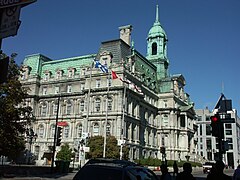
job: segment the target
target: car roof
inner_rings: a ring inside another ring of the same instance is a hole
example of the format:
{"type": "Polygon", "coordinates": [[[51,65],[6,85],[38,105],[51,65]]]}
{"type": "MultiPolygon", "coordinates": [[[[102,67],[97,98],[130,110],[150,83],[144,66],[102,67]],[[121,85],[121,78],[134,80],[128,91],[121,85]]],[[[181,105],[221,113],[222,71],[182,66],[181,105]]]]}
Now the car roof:
{"type": "Polygon", "coordinates": [[[132,166],[137,166],[137,164],[133,162],[127,161],[126,160],[112,159],[99,158],[97,159],[91,159],[85,164],[88,165],[98,165],[113,166],[123,167],[132,166]]]}

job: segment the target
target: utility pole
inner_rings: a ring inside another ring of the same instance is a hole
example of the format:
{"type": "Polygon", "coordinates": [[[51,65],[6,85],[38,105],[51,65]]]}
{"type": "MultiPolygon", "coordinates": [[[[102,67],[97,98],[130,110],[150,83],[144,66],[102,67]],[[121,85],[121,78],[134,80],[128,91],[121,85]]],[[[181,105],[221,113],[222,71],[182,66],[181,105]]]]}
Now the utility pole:
{"type": "Polygon", "coordinates": [[[59,111],[60,97],[60,95],[58,96],[57,107],[56,119],[55,126],[54,138],[53,147],[52,157],[51,166],[51,173],[53,173],[54,165],[54,161],[56,148],[56,144],[57,132],[58,119],[59,111]]]}

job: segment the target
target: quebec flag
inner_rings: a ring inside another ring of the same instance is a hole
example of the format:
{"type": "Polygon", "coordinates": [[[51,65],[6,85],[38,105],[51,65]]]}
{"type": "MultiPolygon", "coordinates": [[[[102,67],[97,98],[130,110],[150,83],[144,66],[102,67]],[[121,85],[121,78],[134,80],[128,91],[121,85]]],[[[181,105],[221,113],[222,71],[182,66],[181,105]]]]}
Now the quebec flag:
{"type": "Polygon", "coordinates": [[[106,65],[102,65],[99,61],[100,60],[95,60],[95,68],[99,68],[103,73],[108,73],[108,69],[106,65]]]}

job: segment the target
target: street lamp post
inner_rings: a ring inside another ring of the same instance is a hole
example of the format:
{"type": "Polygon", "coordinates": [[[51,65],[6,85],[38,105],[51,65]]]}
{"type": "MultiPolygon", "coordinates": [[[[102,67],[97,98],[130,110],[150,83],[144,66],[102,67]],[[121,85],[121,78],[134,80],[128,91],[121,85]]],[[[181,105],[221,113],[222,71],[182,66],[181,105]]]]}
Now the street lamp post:
{"type": "Polygon", "coordinates": [[[29,151],[27,159],[28,157],[28,164],[30,164],[31,152],[31,148],[34,141],[36,141],[37,137],[37,136],[36,132],[35,134],[32,128],[28,129],[27,129],[26,133],[27,141],[29,144],[29,151]]]}

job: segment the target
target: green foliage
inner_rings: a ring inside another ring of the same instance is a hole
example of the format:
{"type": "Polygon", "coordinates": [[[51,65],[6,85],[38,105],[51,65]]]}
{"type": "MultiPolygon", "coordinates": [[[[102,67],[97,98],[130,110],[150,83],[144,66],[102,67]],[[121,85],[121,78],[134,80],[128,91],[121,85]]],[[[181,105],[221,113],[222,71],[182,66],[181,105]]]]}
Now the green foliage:
{"type": "Polygon", "coordinates": [[[143,159],[135,160],[136,163],[144,166],[160,166],[161,164],[161,160],[160,159],[152,158],[147,158],[143,159]]]}
{"type": "Polygon", "coordinates": [[[26,125],[28,125],[35,119],[32,112],[32,108],[24,105],[24,99],[28,96],[27,91],[29,89],[23,88],[19,80],[20,68],[15,62],[14,59],[16,55],[12,54],[9,64],[7,82],[8,83],[0,84],[0,155],[8,156],[10,158],[14,159],[21,151],[25,149],[24,137],[22,137],[26,130],[26,125]]]}
{"type": "MultiPolygon", "coordinates": [[[[143,159],[135,160],[135,162],[143,166],[160,166],[162,163],[163,162],[159,159],[150,158],[147,158],[143,159]]],[[[200,167],[203,165],[200,163],[188,161],[182,161],[178,162],[177,160],[177,165],[178,167],[182,167],[185,162],[189,162],[192,166],[193,167],[198,167],[196,166],[200,167]]],[[[167,163],[168,166],[171,167],[173,166],[174,160],[168,160],[167,163]]]]}
{"type": "Polygon", "coordinates": [[[72,153],[72,151],[69,146],[68,144],[65,144],[61,146],[61,150],[57,153],[56,157],[58,160],[71,161],[71,158],[74,157],[74,153],[72,153]]]}
{"type": "MultiPolygon", "coordinates": [[[[90,152],[86,153],[86,157],[87,159],[94,158],[99,158],[103,157],[104,139],[104,137],[100,136],[94,136],[90,138],[89,137],[87,144],[88,147],[90,147],[90,152]]],[[[119,159],[120,155],[120,148],[121,147],[117,146],[117,139],[113,136],[107,136],[106,143],[106,158],[110,158],[119,159]]],[[[129,150],[125,145],[123,148],[123,159],[127,159],[128,158],[129,150]]]]}
{"type": "MultiPolygon", "coordinates": [[[[180,167],[182,167],[184,163],[188,162],[189,163],[193,166],[191,167],[200,167],[203,165],[201,163],[188,161],[179,161],[181,162],[175,161],[177,162],[177,166],[180,167]]],[[[168,161],[168,166],[172,166],[174,162],[173,160],[168,160],[167,163],[168,161]]]]}

